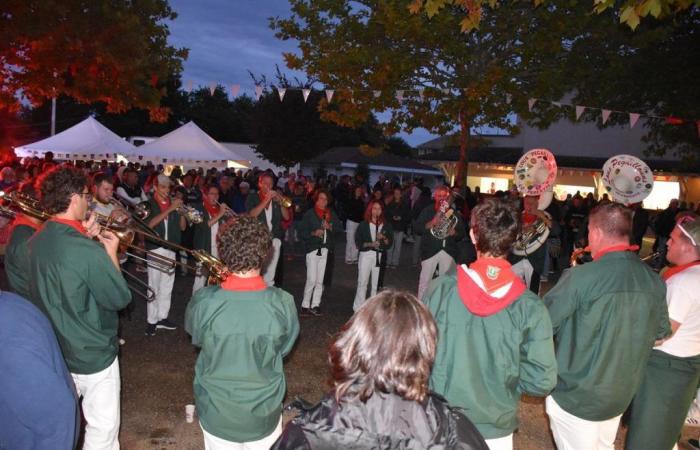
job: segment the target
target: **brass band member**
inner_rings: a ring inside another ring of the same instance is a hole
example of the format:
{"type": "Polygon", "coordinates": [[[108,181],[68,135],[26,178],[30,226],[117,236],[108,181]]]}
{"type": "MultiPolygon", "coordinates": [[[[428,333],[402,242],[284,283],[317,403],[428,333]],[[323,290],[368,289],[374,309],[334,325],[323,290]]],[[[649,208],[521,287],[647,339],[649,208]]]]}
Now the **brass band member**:
{"type": "MultiPolygon", "coordinates": [[[[156,177],[153,195],[149,198],[150,214],[145,218],[145,222],[160,237],[176,244],[180,243],[181,234],[186,226],[185,218],[176,210],[183,205],[182,199],[176,198],[170,199],[171,180],[168,176],[161,174],[156,177]]],[[[148,284],[155,293],[155,299],[147,304],[147,322],[145,334],[149,336],[155,335],[156,329],[175,330],[176,326],[168,319],[171,303],[171,298],[175,277],[175,269],[163,270],[162,265],[148,266],[148,284]]],[[[165,257],[172,259],[176,257],[175,251],[158,245],[146,240],[146,249],[165,257]]]]}
{"type": "Polygon", "coordinates": [[[204,435],[205,448],[209,450],[242,449],[268,449],[281,433],[281,405],[286,390],[282,359],[291,351],[299,332],[299,324],[293,297],[282,289],[267,286],[260,273],[271,246],[271,236],[267,227],[255,218],[241,217],[223,225],[217,237],[219,255],[232,274],[219,286],[210,286],[200,289],[188,304],[185,316],[185,328],[191,335],[193,344],[202,347],[195,368],[194,389],[195,401],[204,435]]]}
{"type": "Polygon", "coordinates": [[[30,270],[30,289],[33,300],[40,305],[51,321],[56,331],[63,354],[79,395],[83,397],[82,408],[87,424],[84,440],[84,449],[119,449],[118,436],[120,421],[120,380],[117,337],[118,311],[127,306],[131,299],[131,293],[121,273],[117,255],[119,240],[115,235],[106,231],[101,234],[93,219],[85,220],[91,194],[86,177],[74,169],[57,167],[44,175],[39,181],[41,207],[53,217],[29,240],[30,270]],[[96,236],[100,244],[90,238],[96,236]]]}
{"type": "Polygon", "coordinates": [[[268,263],[264,271],[264,278],[267,285],[274,286],[275,282],[275,275],[280,255],[282,239],[284,234],[281,223],[290,219],[290,213],[288,209],[279,204],[280,194],[273,189],[273,177],[268,173],[264,173],[259,176],[258,183],[258,190],[257,194],[247,196],[246,203],[246,209],[249,215],[257,218],[266,225],[272,234],[272,252],[268,263]]]}
{"type": "Polygon", "coordinates": [[[314,207],[305,213],[299,226],[301,236],[306,254],[306,270],[307,274],[301,310],[301,314],[311,314],[315,316],[321,316],[320,306],[323,290],[323,286],[329,250],[333,245],[333,232],[340,229],[340,223],[336,215],[329,207],[330,195],[324,189],[318,189],[313,193],[314,207]]]}
{"type": "Polygon", "coordinates": [[[416,222],[416,233],[422,235],[421,244],[421,270],[418,289],[418,298],[422,299],[437,267],[440,275],[445,274],[450,268],[455,266],[455,262],[458,252],[457,242],[465,236],[464,224],[460,216],[449,206],[451,202],[451,189],[446,186],[439,186],[435,192],[435,201],[433,205],[429,205],[422,210],[416,222]],[[446,213],[458,218],[456,224],[449,231],[449,235],[444,239],[437,239],[430,231],[438,225],[440,218],[446,213]],[[439,211],[447,206],[446,212],[439,211]]]}
{"type": "Polygon", "coordinates": [[[391,247],[393,240],[393,230],[391,224],[386,221],[384,215],[384,206],[382,201],[372,200],[367,206],[364,219],[357,228],[355,235],[356,246],[359,250],[357,287],[352,310],[357,311],[365,301],[367,293],[367,287],[371,277],[371,296],[376,296],[381,265],[387,249],[391,247]]]}
{"type": "MultiPolygon", "coordinates": [[[[225,216],[233,214],[230,209],[225,203],[218,203],[219,193],[219,188],[215,185],[210,185],[205,187],[203,200],[196,208],[202,212],[202,222],[194,225],[194,237],[193,241],[195,249],[202,250],[210,254],[216,258],[220,258],[216,244],[216,237],[225,216]]],[[[206,274],[198,273],[193,284],[193,294],[205,285],[206,278],[206,274]]],[[[202,265],[198,263],[198,267],[202,265]]]]}
{"type": "Polygon", "coordinates": [[[549,310],[555,337],[558,372],[557,386],[546,400],[546,407],[553,435],[558,448],[613,448],[620,418],[629,405],[640,383],[655,340],[666,337],[670,331],[664,284],[657,274],[641,261],[635,252],[636,246],[629,245],[632,223],[632,213],[628,208],[616,203],[598,205],[589,216],[588,239],[593,261],[566,271],[553,289],[544,296],[544,301],[549,310]]]}
{"type": "MultiPolygon", "coordinates": [[[[8,243],[6,247],[4,260],[6,273],[10,289],[26,299],[31,300],[29,288],[29,272],[30,270],[28,248],[27,244],[32,235],[40,228],[40,220],[16,211],[14,219],[11,225],[8,243]]],[[[30,183],[22,190],[24,194],[29,195],[33,198],[34,190],[30,183]]]]}

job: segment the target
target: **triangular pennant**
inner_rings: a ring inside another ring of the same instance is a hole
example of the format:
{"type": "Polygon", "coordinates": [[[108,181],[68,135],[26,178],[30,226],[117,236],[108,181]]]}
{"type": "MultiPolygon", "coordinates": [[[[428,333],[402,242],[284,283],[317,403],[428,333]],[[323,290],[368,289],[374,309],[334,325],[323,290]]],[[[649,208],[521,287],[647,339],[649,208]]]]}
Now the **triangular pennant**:
{"type": "Polygon", "coordinates": [[[401,102],[403,101],[404,91],[405,90],[397,90],[396,93],[396,97],[397,101],[401,102]]]}
{"type": "Polygon", "coordinates": [[[561,103],[559,102],[554,102],[554,101],[550,103],[553,105],[559,107],[561,107],[561,103]]]}
{"type": "Polygon", "coordinates": [[[278,93],[281,103],[283,100],[286,92],[286,88],[278,88],[278,93]]]}
{"type": "Polygon", "coordinates": [[[511,104],[512,100],[512,95],[510,94],[506,94],[506,102],[507,104],[511,104]]]}
{"type": "Polygon", "coordinates": [[[255,88],[255,96],[256,100],[259,100],[262,94],[263,90],[263,86],[259,85],[256,85],[255,88]]]}
{"type": "Polygon", "coordinates": [[[217,84],[213,82],[211,84],[210,82],[209,89],[210,95],[212,95],[213,96],[216,90],[217,84]]]}
{"type": "Polygon", "coordinates": [[[185,89],[187,93],[190,93],[192,91],[193,85],[193,81],[189,79],[186,85],[186,89],[185,89]]]}
{"type": "Polygon", "coordinates": [[[240,85],[238,84],[233,84],[235,85],[231,85],[231,93],[234,98],[237,96],[240,90],[240,85]]]}
{"type": "Polygon", "coordinates": [[[381,91],[379,90],[374,90],[373,93],[374,98],[379,98],[381,94],[381,91]]]}
{"type": "Polygon", "coordinates": [[[580,119],[581,115],[582,115],[586,108],[587,107],[583,106],[576,105],[575,108],[576,120],[580,119]]]}
{"type": "Polygon", "coordinates": [[[630,113],[629,116],[630,128],[634,128],[634,127],[639,119],[640,118],[640,114],[636,113],[630,113]]]}
{"type": "Polygon", "coordinates": [[[425,99],[424,98],[425,90],[424,88],[420,88],[419,90],[418,88],[418,93],[421,100],[425,99]]]}
{"type": "Polygon", "coordinates": [[[532,98],[531,97],[528,101],[528,107],[529,111],[532,111],[533,108],[537,100],[538,99],[532,98]]]}
{"type": "Polygon", "coordinates": [[[304,102],[306,102],[308,98],[311,91],[310,89],[302,89],[302,93],[304,100],[304,102]]]}
{"type": "Polygon", "coordinates": [[[333,99],[334,91],[335,90],[329,90],[328,88],[325,92],[326,98],[328,103],[331,103],[332,97],[333,99]]]}
{"type": "Polygon", "coordinates": [[[603,109],[602,112],[602,120],[603,126],[607,121],[611,113],[611,111],[609,110],[603,109]]]}

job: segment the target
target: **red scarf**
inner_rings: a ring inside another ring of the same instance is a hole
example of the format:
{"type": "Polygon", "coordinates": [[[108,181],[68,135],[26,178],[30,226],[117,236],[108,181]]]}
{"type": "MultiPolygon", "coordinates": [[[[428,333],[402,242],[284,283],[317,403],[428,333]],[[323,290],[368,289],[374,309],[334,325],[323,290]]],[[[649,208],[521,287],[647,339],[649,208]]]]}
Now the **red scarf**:
{"type": "Polygon", "coordinates": [[[666,281],[673,276],[677,274],[682,272],[688,268],[700,265],[700,260],[694,261],[686,264],[675,266],[668,269],[662,274],[662,280],[666,281]]]}
{"type": "Polygon", "coordinates": [[[220,210],[221,206],[217,204],[213,204],[209,202],[205,197],[203,203],[203,204],[210,218],[211,219],[215,218],[220,212],[220,210]]]}
{"type": "Polygon", "coordinates": [[[221,284],[222,289],[229,291],[257,291],[266,289],[267,287],[262,276],[261,275],[246,278],[238,276],[234,274],[230,274],[221,284]]]}
{"type": "Polygon", "coordinates": [[[155,195],[154,193],[154,198],[158,204],[161,210],[162,211],[163,211],[167,210],[170,206],[171,202],[169,197],[166,197],[165,200],[161,200],[159,195],[156,193],[155,195]]]}
{"type": "Polygon", "coordinates": [[[53,222],[60,223],[67,226],[71,227],[80,233],[80,234],[87,235],[87,229],[83,226],[81,222],[76,220],[63,219],[61,218],[53,217],[46,222],[53,222]]]}
{"type": "Polygon", "coordinates": [[[524,212],[522,215],[522,223],[525,225],[529,225],[533,223],[537,220],[538,216],[537,215],[524,212]]]}
{"type": "Polygon", "coordinates": [[[593,260],[597,260],[606,254],[613,252],[628,251],[635,251],[639,250],[639,245],[619,244],[620,245],[615,245],[607,247],[602,249],[596,254],[592,256],[593,260]]]}
{"type": "Polygon", "coordinates": [[[316,213],[319,219],[323,220],[330,221],[330,212],[327,208],[325,209],[321,209],[315,206],[314,207],[315,213],[316,213]]]}
{"type": "Polygon", "coordinates": [[[504,286],[512,282],[517,277],[511,268],[511,264],[507,260],[500,258],[494,258],[484,257],[478,259],[468,267],[478,274],[485,287],[487,292],[491,293],[504,286]]]}
{"type": "Polygon", "coordinates": [[[460,267],[457,274],[457,284],[458,294],[462,302],[469,311],[473,314],[482,317],[486,317],[494,314],[506,308],[521,296],[526,289],[525,284],[517,277],[512,280],[512,284],[506,295],[501,298],[494,297],[485,292],[481,288],[470,276],[464,269],[460,267]]]}
{"type": "Polygon", "coordinates": [[[39,230],[39,225],[31,221],[25,214],[17,213],[11,227],[10,234],[13,231],[15,227],[22,225],[30,227],[35,231],[39,230]]]}

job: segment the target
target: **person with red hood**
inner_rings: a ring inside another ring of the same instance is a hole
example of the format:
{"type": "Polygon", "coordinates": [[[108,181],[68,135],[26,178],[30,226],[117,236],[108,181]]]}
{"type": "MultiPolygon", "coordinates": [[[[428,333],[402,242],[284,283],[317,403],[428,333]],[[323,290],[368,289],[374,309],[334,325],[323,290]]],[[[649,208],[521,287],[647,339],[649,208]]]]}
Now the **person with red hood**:
{"type": "Polygon", "coordinates": [[[517,409],[521,394],[544,396],[555,387],[557,373],[550,317],[542,301],[516,276],[506,258],[520,229],[520,214],[512,203],[498,199],[487,199],[472,210],[470,236],[477,250],[477,260],[468,267],[464,265],[432,282],[425,295],[424,302],[432,313],[437,323],[440,337],[430,384],[433,390],[447,399],[449,403],[462,409],[484,437],[490,449],[512,449],[513,441],[512,434],[518,425],[517,409]]]}

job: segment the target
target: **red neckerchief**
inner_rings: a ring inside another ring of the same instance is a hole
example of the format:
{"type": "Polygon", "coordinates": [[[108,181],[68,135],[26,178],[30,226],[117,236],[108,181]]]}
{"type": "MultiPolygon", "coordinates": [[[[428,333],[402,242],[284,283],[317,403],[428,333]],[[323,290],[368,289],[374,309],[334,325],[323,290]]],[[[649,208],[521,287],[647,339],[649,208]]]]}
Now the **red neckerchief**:
{"type": "Polygon", "coordinates": [[[204,207],[209,215],[210,219],[212,219],[218,215],[220,211],[221,206],[219,205],[213,204],[208,201],[207,198],[204,198],[203,203],[204,207]]]}
{"type": "Polygon", "coordinates": [[[504,286],[512,282],[517,277],[511,268],[511,264],[507,260],[500,258],[494,258],[484,257],[478,259],[468,267],[478,274],[485,287],[487,292],[491,293],[504,286]]]}
{"type": "Polygon", "coordinates": [[[672,267],[668,269],[663,273],[662,278],[665,282],[666,281],[673,276],[677,274],[682,272],[688,268],[700,265],[700,259],[689,263],[672,267]]]}
{"type": "Polygon", "coordinates": [[[315,212],[319,219],[323,220],[330,221],[330,217],[329,219],[330,214],[328,209],[319,209],[318,207],[314,206],[314,208],[315,212]]]}
{"type": "Polygon", "coordinates": [[[161,201],[158,194],[154,194],[154,198],[158,204],[161,210],[162,211],[163,211],[167,210],[170,206],[170,198],[166,196],[165,200],[161,201]]]}
{"type": "Polygon", "coordinates": [[[513,279],[511,286],[506,295],[501,298],[497,298],[490,295],[479,286],[462,267],[459,267],[457,273],[457,286],[458,294],[462,302],[469,311],[473,314],[482,317],[486,317],[494,314],[506,308],[511,304],[525,292],[526,288],[525,284],[517,277],[513,279]]]}
{"type": "Polygon", "coordinates": [[[625,251],[635,251],[639,250],[639,245],[618,244],[620,245],[615,245],[601,249],[598,253],[592,256],[592,260],[598,260],[607,253],[625,251]]]}
{"type": "Polygon", "coordinates": [[[52,217],[46,222],[51,222],[51,221],[69,226],[79,232],[80,234],[87,235],[87,230],[80,221],[74,220],[64,219],[56,217],[52,217]]]}
{"type": "Polygon", "coordinates": [[[14,229],[16,227],[22,225],[30,227],[35,231],[39,230],[39,225],[31,221],[25,214],[17,213],[11,227],[10,234],[14,229]]]}
{"type": "Polygon", "coordinates": [[[267,287],[262,276],[261,275],[246,278],[237,276],[234,274],[230,274],[221,284],[222,289],[230,291],[257,291],[266,289],[267,287]]]}
{"type": "Polygon", "coordinates": [[[533,223],[537,220],[538,216],[537,215],[524,212],[522,215],[522,223],[525,225],[529,225],[533,223]]]}

